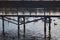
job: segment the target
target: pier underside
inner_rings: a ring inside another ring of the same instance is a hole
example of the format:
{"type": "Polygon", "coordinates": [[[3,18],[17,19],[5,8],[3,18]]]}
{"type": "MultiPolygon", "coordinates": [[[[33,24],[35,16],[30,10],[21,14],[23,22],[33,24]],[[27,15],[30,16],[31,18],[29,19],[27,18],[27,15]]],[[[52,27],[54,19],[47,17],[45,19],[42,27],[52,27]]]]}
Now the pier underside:
{"type": "MultiPolygon", "coordinates": [[[[39,1],[35,2],[26,2],[28,1],[24,2],[26,1],[12,2],[7,1],[3,1],[1,2],[0,3],[0,18],[2,21],[2,36],[3,40],[7,40],[5,39],[6,37],[5,30],[4,25],[5,25],[4,21],[7,21],[16,25],[17,25],[17,30],[18,28],[17,32],[18,30],[17,34],[18,32],[17,37],[17,39],[20,40],[28,40],[29,38],[26,37],[26,24],[33,22],[35,22],[41,20],[44,22],[44,29],[43,27],[44,31],[43,30],[44,34],[44,37],[42,38],[41,39],[42,40],[51,40],[51,18],[54,17],[60,17],[60,4],[59,6],[60,2],[56,1],[58,2],[55,1],[55,2],[50,1],[52,2],[47,2],[41,1],[37,2],[39,1]],[[28,18],[33,17],[37,17],[35,18],[40,17],[39,19],[35,19],[30,21],[26,21],[27,16],[28,18]],[[23,25],[23,38],[21,38],[20,29],[20,25],[23,25]],[[46,28],[47,24],[46,26],[47,22],[49,24],[48,29],[48,38],[46,35],[46,28]],[[16,19],[8,18],[10,17],[14,17],[12,18],[17,17],[16,19]],[[22,22],[21,20],[22,17],[22,22]],[[36,6],[36,4],[37,4],[37,5],[36,6]],[[48,19],[48,20],[47,21],[47,19],[48,19]]],[[[36,37],[35,39],[35,36],[32,37],[31,38],[30,36],[30,40],[38,40],[36,38],[40,38],[41,37],[36,37]]],[[[12,39],[14,40],[14,38],[12,39]]],[[[40,39],[39,39],[39,40],[40,40],[40,39]]]]}

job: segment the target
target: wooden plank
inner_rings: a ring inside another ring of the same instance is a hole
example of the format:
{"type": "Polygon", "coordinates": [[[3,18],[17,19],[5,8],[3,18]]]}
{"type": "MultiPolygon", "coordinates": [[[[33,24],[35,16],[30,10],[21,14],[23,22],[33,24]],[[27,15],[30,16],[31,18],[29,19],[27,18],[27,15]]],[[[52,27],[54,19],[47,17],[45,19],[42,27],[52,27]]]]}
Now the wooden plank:
{"type": "Polygon", "coordinates": [[[0,17],[4,16],[11,17],[19,17],[17,16],[24,17],[60,17],[60,15],[44,15],[46,16],[42,15],[17,15],[19,16],[15,15],[0,15],[0,17]]]}

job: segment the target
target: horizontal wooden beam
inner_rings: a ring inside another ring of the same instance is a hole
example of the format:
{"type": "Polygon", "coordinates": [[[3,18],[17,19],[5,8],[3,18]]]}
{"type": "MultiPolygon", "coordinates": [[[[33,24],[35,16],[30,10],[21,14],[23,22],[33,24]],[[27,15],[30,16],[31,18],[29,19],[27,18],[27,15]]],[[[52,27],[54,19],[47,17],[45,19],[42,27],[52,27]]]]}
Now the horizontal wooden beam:
{"type": "Polygon", "coordinates": [[[60,15],[0,15],[0,17],[4,16],[9,17],[19,17],[17,16],[22,17],[60,17],[60,15]]]}
{"type": "MultiPolygon", "coordinates": [[[[26,25],[27,23],[36,22],[43,19],[42,18],[41,19],[34,19],[35,20],[27,21],[27,22],[25,22],[26,25]]],[[[14,21],[6,20],[5,18],[4,21],[6,21],[18,25],[17,23],[13,22],[14,21]]],[[[25,23],[18,24],[21,25],[25,23]]],[[[1,20],[2,18],[0,18],[1,20]]],[[[44,18],[43,18],[44,19],[44,18]]],[[[19,23],[20,23],[20,22],[19,23]]]]}
{"type": "Polygon", "coordinates": [[[0,1],[0,8],[54,8],[59,7],[60,9],[60,2],[58,1],[0,1]]]}

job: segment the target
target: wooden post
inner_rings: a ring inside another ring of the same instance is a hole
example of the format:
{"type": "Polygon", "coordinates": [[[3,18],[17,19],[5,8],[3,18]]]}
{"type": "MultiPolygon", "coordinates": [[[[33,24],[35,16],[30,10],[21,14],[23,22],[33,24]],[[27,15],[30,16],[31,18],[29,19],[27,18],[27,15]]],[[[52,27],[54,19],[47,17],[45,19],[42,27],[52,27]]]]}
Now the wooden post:
{"type": "Polygon", "coordinates": [[[51,20],[49,16],[49,40],[50,40],[51,36],[51,20]]]}
{"type": "MultiPolygon", "coordinates": [[[[47,17],[49,18],[49,35],[48,39],[50,40],[51,38],[51,17],[47,17]]],[[[49,11],[49,16],[50,14],[50,9],[49,11]]]]}
{"type": "Polygon", "coordinates": [[[47,17],[45,15],[45,7],[44,9],[44,36],[45,40],[46,40],[46,21],[47,17]]]}
{"type": "Polygon", "coordinates": [[[2,31],[3,35],[3,40],[5,40],[5,36],[4,29],[4,16],[2,16],[2,23],[3,33],[2,31]]]}
{"type": "Polygon", "coordinates": [[[19,31],[20,29],[19,24],[19,20],[20,18],[18,16],[18,40],[19,40],[20,36],[19,31]]]}
{"type": "Polygon", "coordinates": [[[46,17],[44,17],[44,36],[45,40],[46,40],[46,17]]]}
{"type": "Polygon", "coordinates": [[[25,40],[25,17],[23,17],[24,25],[24,34],[23,36],[24,40],[25,40]]]}

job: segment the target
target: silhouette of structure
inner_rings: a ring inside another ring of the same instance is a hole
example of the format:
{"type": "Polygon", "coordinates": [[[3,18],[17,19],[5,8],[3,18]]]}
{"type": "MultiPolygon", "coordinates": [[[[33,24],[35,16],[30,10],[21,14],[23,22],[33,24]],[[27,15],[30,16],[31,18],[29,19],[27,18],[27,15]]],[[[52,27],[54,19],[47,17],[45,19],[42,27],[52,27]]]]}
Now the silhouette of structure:
{"type": "MultiPolygon", "coordinates": [[[[25,24],[27,23],[34,22],[42,19],[31,20],[33,21],[31,21],[25,22],[25,17],[45,17],[43,18],[44,20],[44,36],[45,40],[46,40],[46,21],[48,17],[49,21],[48,19],[49,23],[49,38],[48,36],[49,40],[50,40],[51,36],[51,17],[60,17],[60,15],[50,15],[50,11],[53,10],[53,11],[58,10],[60,9],[60,2],[55,2],[57,1],[51,2],[53,1],[49,2],[50,1],[46,2],[45,1],[41,1],[37,2],[39,1],[33,2],[34,1],[30,2],[21,1],[15,2],[3,1],[1,2],[0,0],[0,13],[1,11],[0,16],[1,18],[2,16],[1,20],[2,19],[3,33],[3,38],[5,37],[4,28],[4,20],[7,21],[11,22],[12,23],[18,25],[18,40],[19,40],[20,36],[19,30],[21,29],[19,29],[21,24],[23,24],[24,28],[24,34],[23,36],[24,40],[25,40],[25,35],[26,37],[25,33],[26,29],[25,28],[26,27],[25,24]],[[37,12],[36,12],[38,9],[39,13],[41,11],[43,11],[44,15],[37,15],[37,12]],[[11,17],[18,17],[18,20],[14,20],[15,19],[8,18],[8,16],[11,17]],[[20,25],[20,20],[19,20],[22,16],[23,20],[23,21],[20,25]],[[25,15],[25,13],[27,10],[30,14],[29,15],[25,15]],[[12,20],[18,22],[18,24],[11,21],[8,21],[10,20],[12,20]],[[46,15],[45,13],[46,11],[49,12],[49,15],[46,15]],[[36,14],[32,15],[32,12],[35,12],[36,14]],[[21,13],[22,11],[23,15],[19,14],[20,11],[21,13]],[[4,19],[5,18],[10,19],[9,20],[4,19]],[[37,5],[36,6],[36,4],[37,4],[37,5]],[[25,11],[25,12],[24,13],[24,11],[25,11]],[[9,13],[10,12],[12,13],[9,13]],[[1,14],[1,13],[2,13],[3,14],[1,14]]],[[[4,40],[6,39],[2,39],[4,40]]]]}

